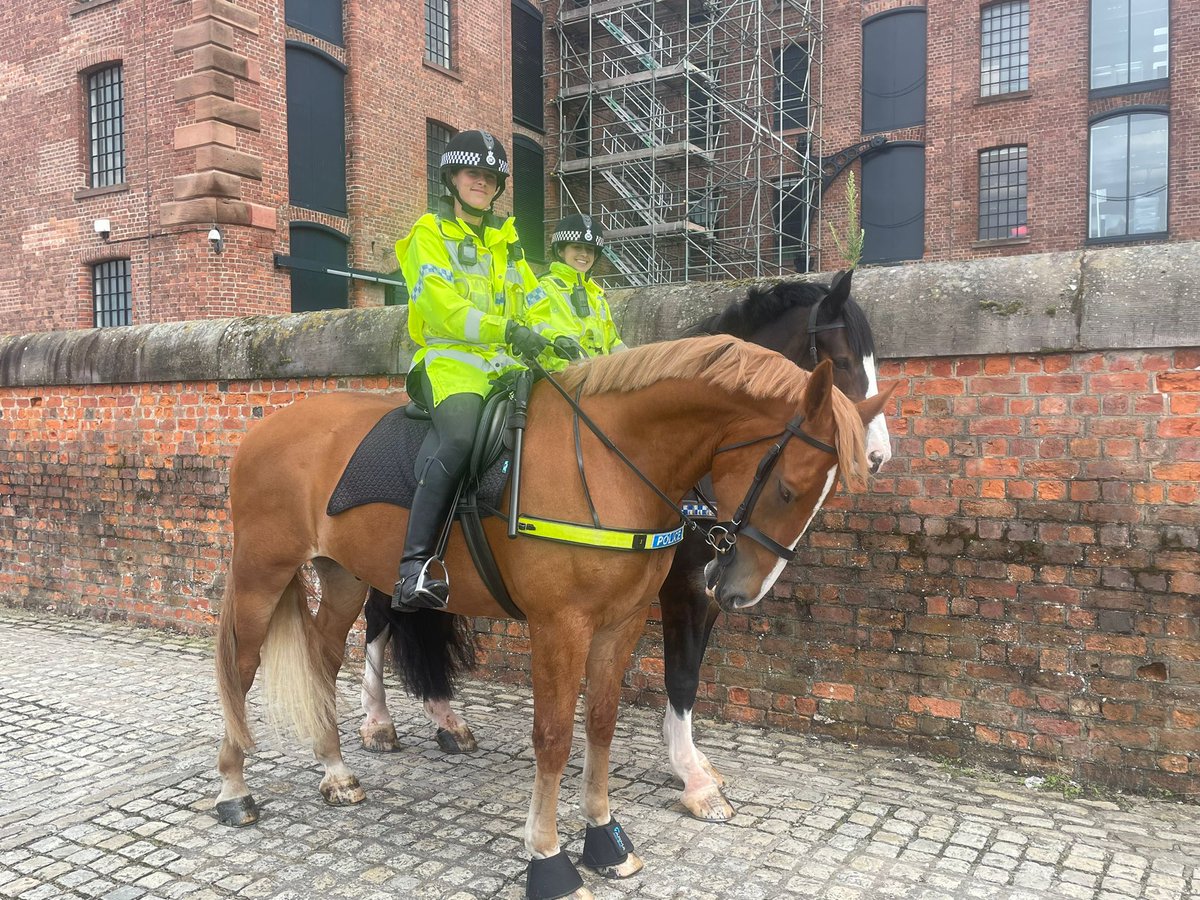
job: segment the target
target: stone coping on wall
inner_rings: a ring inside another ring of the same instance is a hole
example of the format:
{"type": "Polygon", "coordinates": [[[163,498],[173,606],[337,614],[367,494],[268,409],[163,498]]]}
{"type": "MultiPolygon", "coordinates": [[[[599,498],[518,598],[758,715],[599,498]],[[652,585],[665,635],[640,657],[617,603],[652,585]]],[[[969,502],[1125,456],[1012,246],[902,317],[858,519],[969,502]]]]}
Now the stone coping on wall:
{"type": "Polygon", "coordinates": [[[414,350],[407,337],[406,309],[388,307],[142,325],[129,327],[46,332],[0,338],[0,386],[18,386],[232,380],[338,375],[373,375],[406,372],[414,350]]]}
{"type": "MultiPolygon", "coordinates": [[[[1200,346],[1200,242],[1181,242],[885,267],[866,267],[855,272],[852,293],[867,313],[881,358],[898,358],[1200,346]]],[[[634,344],[673,336],[743,295],[751,281],[614,290],[609,294],[623,339],[634,344]]],[[[827,281],[830,275],[810,277],[827,281]]]]}
{"type": "MultiPolygon", "coordinates": [[[[897,358],[1200,346],[1200,241],[861,269],[854,274],[853,294],[868,314],[881,358],[897,358]]],[[[0,336],[0,386],[226,380],[313,376],[398,374],[406,371],[414,349],[407,335],[405,307],[375,308],[0,336]]],[[[678,336],[683,329],[744,295],[750,281],[688,284],[614,290],[608,293],[625,342],[636,344],[678,336]]]]}

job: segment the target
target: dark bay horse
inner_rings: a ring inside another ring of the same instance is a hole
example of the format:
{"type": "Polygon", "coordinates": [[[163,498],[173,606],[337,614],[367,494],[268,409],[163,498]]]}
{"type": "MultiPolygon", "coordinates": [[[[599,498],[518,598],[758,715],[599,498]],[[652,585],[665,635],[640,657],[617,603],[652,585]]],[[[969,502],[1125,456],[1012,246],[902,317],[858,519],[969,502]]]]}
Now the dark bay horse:
{"type": "MultiPolygon", "coordinates": [[[[249,825],[259,816],[245,778],[245,755],[253,745],[245,698],[262,665],[265,703],[309,740],[325,771],[319,790],[331,804],[358,803],[364,791],[341,757],[333,690],[348,634],[369,589],[390,587],[402,543],[379,537],[404,534],[406,511],[376,502],[330,517],[324,513],[333,488],[362,437],[405,397],[342,393],[301,400],[250,429],[231,466],[230,503],[234,542],[218,631],[216,670],[226,729],[218,758],[222,784],[216,811],[224,825],[249,825]],[[319,608],[311,615],[301,571],[311,561],[322,584],[319,608]]],[[[880,412],[886,395],[855,405],[833,387],[833,365],[824,362],[809,376],[777,354],[725,336],[650,345],[578,365],[559,376],[565,388],[579,393],[584,409],[675,504],[704,473],[711,471],[716,505],[726,515],[743,506],[741,537],[707,567],[706,589],[723,610],[751,607],[769,591],[783,566],[779,553],[795,547],[841,474],[851,488],[862,489],[868,469],[862,426],[880,412]]],[[[485,526],[504,580],[528,619],[534,701],[533,744],[536,765],[525,831],[530,896],[591,896],[559,847],[557,805],[581,682],[586,676],[586,743],[581,808],[588,825],[584,861],[611,878],[634,874],[642,865],[609,810],[608,771],[622,676],[670,565],[671,552],[627,553],[506,536],[505,522],[493,517],[485,526]],[[589,862],[587,848],[596,834],[601,847],[589,862]],[[557,893],[564,880],[578,886],[557,893]]],[[[534,388],[525,440],[528,479],[522,486],[522,512],[576,522],[588,522],[588,504],[576,467],[570,410],[544,382],[534,388]]],[[[673,527],[677,514],[590,435],[581,444],[595,510],[609,527],[663,530],[673,527]]],[[[445,558],[455,584],[449,611],[460,616],[504,616],[476,574],[459,529],[454,529],[445,558]]]]}
{"type": "MultiPolygon", "coordinates": [[[[877,394],[873,335],[862,309],[851,297],[851,273],[837,273],[829,286],[791,280],[752,288],[746,296],[687,330],[686,335],[729,334],[774,350],[809,371],[823,359],[833,362],[835,385],[855,403],[877,394]]],[[[734,814],[721,789],[723,779],[693,742],[692,719],[703,658],[719,608],[705,593],[702,573],[713,552],[701,536],[690,531],[678,549],[660,593],[668,707],[665,713],[663,731],[671,766],[683,785],[681,801],[693,816],[710,821],[725,821],[734,814]]],[[[385,648],[389,639],[396,641],[393,657],[410,691],[424,702],[425,714],[436,725],[438,745],[449,752],[469,752],[477,747],[469,726],[450,706],[454,676],[473,666],[471,637],[437,614],[390,615],[388,598],[372,597],[366,605],[367,645],[362,694],[364,720],[359,732],[366,748],[378,751],[395,750],[395,729],[387,705],[382,673],[385,648]],[[427,662],[430,653],[442,653],[440,664],[427,662]],[[446,676],[430,676],[429,669],[440,667],[446,676]]],[[[871,421],[867,436],[867,451],[872,473],[891,457],[890,440],[882,413],[871,421]]]]}

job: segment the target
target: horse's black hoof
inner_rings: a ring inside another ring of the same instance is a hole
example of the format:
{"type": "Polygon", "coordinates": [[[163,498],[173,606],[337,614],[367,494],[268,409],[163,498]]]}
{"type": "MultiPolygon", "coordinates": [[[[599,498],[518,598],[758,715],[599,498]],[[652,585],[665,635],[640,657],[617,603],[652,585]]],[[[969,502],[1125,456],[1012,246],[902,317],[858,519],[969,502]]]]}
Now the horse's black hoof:
{"type": "Polygon", "coordinates": [[[459,754],[468,752],[461,747],[457,739],[453,733],[447,729],[442,728],[438,728],[435,737],[437,744],[442,751],[448,754],[459,754]]]}
{"type": "Polygon", "coordinates": [[[556,900],[570,895],[583,886],[582,878],[565,853],[561,851],[554,856],[542,859],[531,859],[527,871],[526,900],[556,900]]]}
{"type": "Polygon", "coordinates": [[[243,827],[256,823],[259,817],[259,810],[251,795],[244,796],[216,803],[217,818],[220,824],[233,827],[243,827]]]}
{"type": "Polygon", "coordinates": [[[607,878],[624,878],[642,869],[642,863],[635,853],[633,843],[620,824],[614,817],[606,825],[596,826],[588,825],[586,829],[584,845],[580,860],[582,864],[607,878]]]}

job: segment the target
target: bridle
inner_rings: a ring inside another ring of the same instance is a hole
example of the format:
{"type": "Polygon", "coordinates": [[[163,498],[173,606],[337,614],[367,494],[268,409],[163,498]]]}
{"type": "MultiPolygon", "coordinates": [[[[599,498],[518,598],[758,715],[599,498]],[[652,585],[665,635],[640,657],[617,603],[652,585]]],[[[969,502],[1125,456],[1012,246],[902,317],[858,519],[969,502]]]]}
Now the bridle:
{"type": "Polygon", "coordinates": [[[784,546],[749,523],[749,519],[760,497],[767,480],[791,438],[795,436],[817,449],[837,457],[837,448],[814,437],[803,430],[804,415],[800,414],[787,423],[782,432],[718,448],[713,456],[768,440],[777,440],[760,460],[754,478],[730,523],[718,523],[708,530],[707,541],[717,554],[716,560],[718,573],[732,563],[738,539],[741,534],[756,542],[778,557],[788,562],[795,558],[796,551],[784,546]]]}
{"type": "Polygon", "coordinates": [[[809,350],[814,368],[820,362],[816,342],[818,333],[831,330],[846,329],[847,325],[844,318],[840,316],[830,322],[821,325],[817,324],[820,307],[826,297],[821,297],[811,308],[808,316],[807,333],[809,340],[809,350]]]}

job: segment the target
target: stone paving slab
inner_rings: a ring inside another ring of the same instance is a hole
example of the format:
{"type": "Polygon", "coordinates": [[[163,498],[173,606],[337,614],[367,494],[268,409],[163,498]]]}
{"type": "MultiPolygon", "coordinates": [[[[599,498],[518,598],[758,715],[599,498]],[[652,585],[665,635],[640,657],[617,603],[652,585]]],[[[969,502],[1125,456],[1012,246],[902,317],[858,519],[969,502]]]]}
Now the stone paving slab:
{"type": "MultiPolygon", "coordinates": [[[[367,754],[358,743],[357,681],[343,681],[341,729],[347,759],[368,792],[367,802],[351,808],[327,807],[316,791],[321,769],[306,752],[282,739],[267,738],[248,766],[248,781],[264,812],[257,827],[235,830],[217,825],[213,811],[220,726],[210,643],[195,638],[0,608],[0,897],[39,900],[47,898],[221,898],[522,898],[525,860],[521,837],[533,770],[529,736],[533,710],[528,690],[471,682],[459,701],[482,746],[473,756],[443,756],[416,705],[394,689],[391,704],[403,748],[395,754],[367,754]]],[[[1032,790],[1014,775],[968,773],[911,755],[720,723],[698,722],[699,743],[727,778],[738,816],[727,825],[702,824],[685,815],[660,745],[660,716],[654,711],[624,708],[613,752],[612,803],[647,864],[644,872],[623,882],[607,882],[585,871],[585,881],[601,900],[632,897],[710,900],[786,897],[861,900],[881,898],[1038,900],[1042,898],[1200,900],[1200,808],[1130,797],[1085,801],[1032,790]]],[[[576,808],[583,751],[580,730],[565,781],[559,821],[567,851],[577,859],[585,826],[576,808]]]]}

